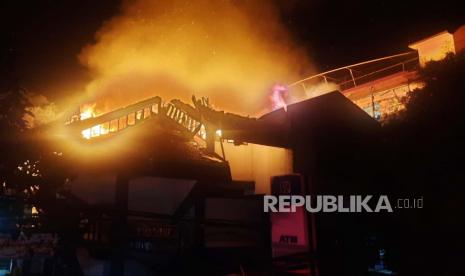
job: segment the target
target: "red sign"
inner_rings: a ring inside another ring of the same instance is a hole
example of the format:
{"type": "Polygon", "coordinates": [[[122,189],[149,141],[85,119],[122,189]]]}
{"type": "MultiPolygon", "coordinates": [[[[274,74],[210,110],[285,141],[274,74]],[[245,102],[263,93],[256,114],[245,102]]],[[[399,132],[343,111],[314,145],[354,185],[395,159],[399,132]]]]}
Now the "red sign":
{"type": "MultiPolygon", "coordinates": [[[[297,207],[295,212],[283,213],[277,212],[271,213],[272,235],[272,257],[278,257],[298,253],[308,252],[309,250],[308,230],[307,215],[304,207],[297,207]]],[[[276,176],[271,179],[271,187],[272,195],[278,196],[281,195],[304,195],[304,186],[300,175],[286,175],[282,176],[276,176]]]]}

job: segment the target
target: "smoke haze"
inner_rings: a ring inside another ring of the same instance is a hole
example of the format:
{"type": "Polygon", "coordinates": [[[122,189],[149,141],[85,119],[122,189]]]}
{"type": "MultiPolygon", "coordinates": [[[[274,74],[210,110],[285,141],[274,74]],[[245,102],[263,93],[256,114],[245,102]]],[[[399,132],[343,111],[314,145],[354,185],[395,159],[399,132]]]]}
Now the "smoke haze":
{"type": "Polygon", "coordinates": [[[97,101],[96,113],[106,112],[152,96],[159,95],[165,100],[177,98],[188,102],[192,94],[209,97],[214,106],[228,111],[254,115],[268,108],[268,94],[275,83],[289,83],[312,72],[312,67],[304,51],[295,45],[291,37],[280,20],[278,9],[269,1],[230,1],[208,0],[193,1],[183,0],[160,1],[136,0],[123,2],[120,13],[105,23],[97,33],[95,42],[83,48],[79,59],[93,74],[93,80],[87,85],[86,92],[87,101],[97,101]]]}

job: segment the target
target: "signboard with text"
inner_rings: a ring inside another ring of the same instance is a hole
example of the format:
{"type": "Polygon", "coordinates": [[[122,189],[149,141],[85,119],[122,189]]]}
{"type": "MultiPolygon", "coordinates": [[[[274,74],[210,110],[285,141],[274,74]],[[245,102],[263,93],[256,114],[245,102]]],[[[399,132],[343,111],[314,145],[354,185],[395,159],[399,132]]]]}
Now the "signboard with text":
{"type": "MultiPolygon", "coordinates": [[[[279,212],[271,213],[272,243],[272,257],[278,257],[293,254],[306,252],[309,250],[308,231],[307,215],[304,207],[297,207],[296,212],[288,212],[290,213],[279,212]]],[[[283,176],[274,176],[271,181],[271,193],[276,196],[283,195],[304,195],[304,186],[300,175],[283,175],[283,176]]]]}

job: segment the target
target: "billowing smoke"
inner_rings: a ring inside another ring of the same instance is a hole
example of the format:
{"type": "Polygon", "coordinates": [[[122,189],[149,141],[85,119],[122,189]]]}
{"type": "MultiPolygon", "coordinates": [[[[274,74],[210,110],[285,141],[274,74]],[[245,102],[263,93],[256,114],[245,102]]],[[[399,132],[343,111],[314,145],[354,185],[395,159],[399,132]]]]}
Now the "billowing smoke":
{"type": "Polygon", "coordinates": [[[269,94],[275,83],[289,83],[312,72],[312,68],[303,50],[296,46],[280,20],[279,13],[271,0],[199,0],[195,1],[185,0],[155,1],[147,0],[124,1],[120,14],[106,22],[96,34],[96,42],[85,47],[79,57],[81,62],[93,72],[95,78],[87,87],[88,101],[97,101],[96,112],[105,112],[157,94],[166,100],[177,98],[188,101],[192,95],[209,97],[211,103],[221,109],[244,114],[256,114],[264,110],[269,103],[269,94]]]}

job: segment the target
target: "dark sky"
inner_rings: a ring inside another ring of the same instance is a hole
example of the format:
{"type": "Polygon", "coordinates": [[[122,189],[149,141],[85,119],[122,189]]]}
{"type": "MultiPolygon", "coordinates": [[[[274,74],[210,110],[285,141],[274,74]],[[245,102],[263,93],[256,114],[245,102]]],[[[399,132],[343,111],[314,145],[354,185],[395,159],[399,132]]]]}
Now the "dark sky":
{"type": "Polygon", "coordinates": [[[83,46],[93,41],[95,33],[104,21],[119,11],[119,1],[112,0],[0,0],[2,45],[1,47],[2,67],[5,67],[5,59],[13,60],[14,70],[24,86],[31,91],[44,94],[53,101],[60,100],[55,97],[57,90],[73,88],[81,89],[90,77],[85,69],[78,63],[77,56],[83,46]]]}
{"type": "Polygon", "coordinates": [[[451,31],[465,23],[465,13],[464,2],[460,0],[453,1],[447,0],[439,1],[425,0],[421,1],[411,0],[398,1],[394,0],[343,0],[339,1],[325,0],[312,0],[308,1],[298,1],[291,9],[284,13],[285,20],[297,39],[309,49],[311,56],[322,70],[332,68],[408,50],[407,44],[447,29],[451,31]]]}
{"type": "MultiPolygon", "coordinates": [[[[458,26],[465,23],[465,9],[460,7],[460,1],[405,1],[401,2],[389,0],[338,1],[324,0],[278,0],[283,19],[298,43],[308,49],[309,55],[321,70],[324,70],[373,58],[406,51],[409,43],[445,29],[453,30],[458,26]]],[[[24,86],[30,90],[45,94],[53,101],[57,100],[54,91],[67,88],[82,88],[89,76],[85,69],[80,66],[76,57],[84,45],[93,41],[95,33],[104,21],[119,11],[119,0],[2,0],[0,5],[1,35],[2,39],[1,50],[1,69],[12,68],[5,60],[10,60],[16,74],[21,80],[24,86]]]]}

